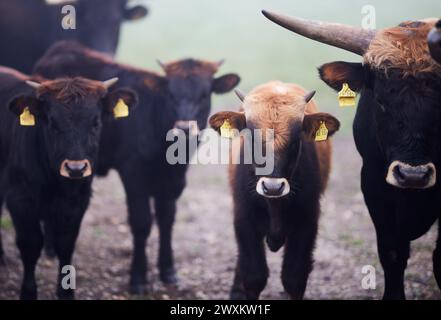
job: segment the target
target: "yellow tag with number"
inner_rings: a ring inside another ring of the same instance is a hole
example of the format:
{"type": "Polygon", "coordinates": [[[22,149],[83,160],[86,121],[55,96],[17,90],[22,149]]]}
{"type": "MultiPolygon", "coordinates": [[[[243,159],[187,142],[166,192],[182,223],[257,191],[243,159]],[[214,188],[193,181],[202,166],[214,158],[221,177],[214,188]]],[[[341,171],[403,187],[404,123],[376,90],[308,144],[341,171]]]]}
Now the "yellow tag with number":
{"type": "Polygon", "coordinates": [[[231,138],[230,139],[235,137],[235,131],[231,125],[230,121],[227,119],[225,119],[224,122],[220,128],[221,137],[227,138],[231,138]]]}
{"type": "Polygon", "coordinates": [[[344,83],[342,89],[338,94],[339,104],[342,107],[351,106],[355,106],[356,102],[355,103],[356,92],[350,89],[348,83],[344,83]]]}
{"type": "Polygon", "coordinates": [[[127,117],[129,116],[129,109],[127,105],[124,101],[123,99],[119,99],[113,110],[115,119],[116,118],[120,118],[127,117]]]}
{"type": "Polygon", "coordinates": [[[328,137],[328,130],[324,121],[321,121],[320,124],[320,126],[316,133],[315,140],[316,141],[326,141],[328,137]]]}
{"type": "Polygon", "coordinates": [[[25,107],[23,111],[20,116],[20,125],[23,126],[35,126],[35,119],[34,115],[30,112],[29,107],[25,107]]]}

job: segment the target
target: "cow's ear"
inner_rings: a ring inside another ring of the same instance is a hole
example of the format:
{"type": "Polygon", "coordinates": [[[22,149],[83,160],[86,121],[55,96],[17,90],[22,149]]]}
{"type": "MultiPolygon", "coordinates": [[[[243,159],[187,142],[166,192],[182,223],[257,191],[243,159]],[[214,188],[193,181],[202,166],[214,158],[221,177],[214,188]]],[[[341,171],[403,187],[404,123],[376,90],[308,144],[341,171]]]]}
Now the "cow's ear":
{"type": "Polygon", "coordinates": [[[121,118],[129,116],[131,111],[137,106],[138,102],[138,95],[133,91],[129,89],[123,89],[118,89],[110,92],[105,96],[103,100],[105,111],[104,113],[107,115],[111,114],[115,118],[121,118]]]}
{"type": "Polygon", "coordinates": [[[328,131],[327,136],[332,136],[335,132],[339,130],[340,126],[340,121],[333,116],[327,113],[316,113],[312,114],[305,114],[303,122],[303,130],[306,136],[310,139],[314,140],[316,136],[317,132],[323,123],[328,131]]]}
{"type": "Polygon", "coordinates": [[[236,74],[230,73],[232,74],[227,74],[222,76],[215,79],[214,80],[212,89],[214,93],[221,94],[229,92],[237,86],[241,80],[239,76],[236,74]]]}
{"type": "Polygon", "coordinates": [[[360,63],[351,63],[338,61],[336,62],[329,63],[322,65],[319,69],[319,74],[321,79],[332,88],[337,91],[339,91],[343,88],[343,84],[347,83],[352,90],[358,92],[362,89],[365,84],[365,71],[363,65],[360,63]]]}
{"type": "Polygon", "coordinates": [[[211,116],[209,122],[211,127],[215,130],[221,135],[221,127],[226,126],[236,130],[240,131],[246,128],[247,122],[245,117],[245,113],[242,112],[225,111],[219,112],[211,116]]]}
{"type": "Polygon", "coordinates": [[[40,102],[36,97],[32,96],[25,95],[21,95],[21,96],[14,97],[9,103],[9,108],[11,112],[18,116],[22,115],[26,108],[34,115],[38,114],[40,110],[39,106],[40,102]]]}
{"type": "Polygon", "coordinates": [[[131,21],[138,20],[143,18],[148,14],[148,10],[146,7],[139,5],[133,7],[125,9],[124,16],[125,20],[129,20],[131,21]]]}

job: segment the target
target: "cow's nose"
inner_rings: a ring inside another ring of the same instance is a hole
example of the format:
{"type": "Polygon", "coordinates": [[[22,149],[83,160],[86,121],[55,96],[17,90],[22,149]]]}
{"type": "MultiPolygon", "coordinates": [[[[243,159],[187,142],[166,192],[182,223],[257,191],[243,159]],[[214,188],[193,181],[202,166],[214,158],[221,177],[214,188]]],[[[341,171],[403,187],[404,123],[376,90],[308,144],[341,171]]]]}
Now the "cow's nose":
{"type": "Polygon", "coordinates": [[[284,178],[260,178],[258,182],[256,187],[256,191],[261,195],[265,197],[272,198],[276,198],[284,196],[289,193],[290,187],[288,181],[284,178]]]}
{"type": "Polygon", "coordinates": [[[436,182],[436,169],[434,163],[427,163],[422,165],[414,166],[398,161],[394,161],[389,168],[388,177],[387,175],[386,181],[392,185],[397,187],[406,188],[411,188],[420,189],[429,188],[433,186],[436,182]]]}
{"type": "Polygon", "coordinates": [[[64,160],[61,165],[60,172],[61,175],[65,177],[74,179],[83,178],[91,175],[92,173],[91,165],[89,161],[90,160],[64,160]]]}

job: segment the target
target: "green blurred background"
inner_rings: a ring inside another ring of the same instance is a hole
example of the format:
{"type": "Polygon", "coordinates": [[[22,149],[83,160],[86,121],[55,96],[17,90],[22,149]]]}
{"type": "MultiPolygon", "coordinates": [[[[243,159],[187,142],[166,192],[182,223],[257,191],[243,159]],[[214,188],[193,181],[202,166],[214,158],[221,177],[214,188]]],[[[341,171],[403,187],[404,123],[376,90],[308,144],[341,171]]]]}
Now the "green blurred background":
{"type": "MultiPolygon", "coordinates": [[[[342,132],[351,133],[351,126],[355,108],[338,108],[336,94],[318,78],[317,67],[324,63],[338,60],[361,61],[360,57],[336,48],[329,47],[296,35],[272,23],[261,14],[261,9],[268,9],[305,18],[345,23],[361,27],[363,5],[371,5],[375,6],[377,29],[396,25],[402,21],[441,16],[441,1],[437,0],[352,0],[348,1],[340,0],[218,0],[146,0],[137,2],[145,3],[150,9],[149,17],[139,22],[125,24],[118,56],[120,61],[159,71],[155,58],[165,61],[190,57],[211,60],[227,59],[225,65],[221,68],[219,75],[228,72],[236,72],[243,78],[239,88],[247,92],[256,85],[275,79],[299,84],[308,89],[317,89],[316,99],[321,110],[333,113],[343,122],[342,132]]],[[[238,104],[233,94],[214,97],[213,103],[214,110],[237,108],[238,104]]]]}

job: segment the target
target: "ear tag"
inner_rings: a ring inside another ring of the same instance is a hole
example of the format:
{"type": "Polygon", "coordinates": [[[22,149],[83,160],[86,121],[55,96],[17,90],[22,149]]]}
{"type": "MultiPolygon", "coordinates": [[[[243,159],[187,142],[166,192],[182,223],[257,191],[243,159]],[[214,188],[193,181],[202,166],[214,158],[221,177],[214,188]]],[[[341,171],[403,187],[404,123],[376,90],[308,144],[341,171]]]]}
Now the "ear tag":
{"type": "Polygon", "coordinates": [[[324,121],[321,121],[320,124],[320,126],[316,133],[315,140],[315,141],[319,142],[322,141],[326,141],[328,137],[328,130],[324,121]]]}
{"type": "Polygon", "coordinates": [[[233,127],[231,125],[230,121],[226,119],[220,128],[221,136],[221,137],[228,138],[234,138],[235,134],[233,127]]]}
{"type": "Polygon", "coordinates": [[[124,99],[119,99],[113,110],[114,116],[115,118],[119,118],[128,117],[129,115],[129,109],[127,105],[123,100],[124,99]]]}
{"type": "Polygon", "coordinates": [[[20,116],[20,125],[23,126],[35,126],[35,119],[34,115],[30,112],[29,107],[25,107],[23,110],[23,111],[20,116]]]}
{"type": "Polygon", "coordinates": [[[340,107],[353,106],[355,106],[356,102],[355,103],[356,92],[350,89],[348,83],[343,83],[343,87],[341,91],[338,94],[339,103],[340,107]]]}

